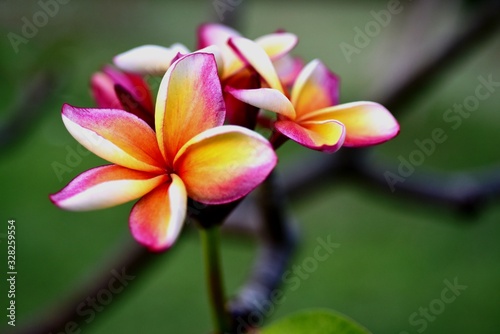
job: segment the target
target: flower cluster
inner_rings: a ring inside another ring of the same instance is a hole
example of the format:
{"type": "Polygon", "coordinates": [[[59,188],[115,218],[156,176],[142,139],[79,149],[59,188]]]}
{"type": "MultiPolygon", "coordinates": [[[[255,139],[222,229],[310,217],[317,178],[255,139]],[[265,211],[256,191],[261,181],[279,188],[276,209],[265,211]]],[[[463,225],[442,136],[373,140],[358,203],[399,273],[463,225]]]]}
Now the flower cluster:
{"type": "Polygon", "coordinates": [[[263,36],[252,41],[241,36],[237,31],[219,24],[205,24],[199,27],[197,51],[192,52],[180,44],[164,47],[151,45],[141,46],[116,56],[113,65],[92,76],[91,85],[97,108],[79,108],[65,104],[62,109],[63,122],[72,136],[85,147],[111,164],[94,168],[79,175],[59,192],[50,196],[52,202],[63,209],[79,211],[104,208],[139,199],[130,212],[129,226],[135,239],[152,250],[164,250],[172,246],[181,231],[186,215],[188,198],[209,205],[229,203],[245,196],[266,179],[277,163],[275,149],[288,138],[308,148],[331,153],[343,146],[358,147],[381,143],[397,135],[400,126],[383,106],[373,102],[338,103],[339,80],[320,60],[314,60],[304,66],[302,60],[289,54],[298,41],[292,33],[278,32],[263,36]],[[154,101],[146,76],[163,76],[154,101]],[[269,140],[254,131],[258,126],[272,130],[269,140]]]}

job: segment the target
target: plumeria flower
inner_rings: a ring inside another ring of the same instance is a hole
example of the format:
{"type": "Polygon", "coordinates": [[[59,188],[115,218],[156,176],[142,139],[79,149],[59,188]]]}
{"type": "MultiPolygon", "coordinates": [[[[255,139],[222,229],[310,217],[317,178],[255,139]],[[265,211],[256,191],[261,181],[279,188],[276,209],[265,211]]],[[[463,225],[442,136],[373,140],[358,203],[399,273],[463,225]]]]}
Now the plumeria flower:
{"type": "MultiPolygon", "coordinates": [[[[260,87],[260,80],[248,66],[240,58],[228,44],[229,40],[234,37],[239,37],[242,35],[237,31],[222,24],[209,23],[201,25],[198,29],[198,48],[205,48],[213,45],[217,46],[220,51],[223,67],[220,71],[222,84],[223,88],[229,86],[236,88],[240,88],[251,89],[260,87]]],[[[284,32],[278,32],[259,37],[255,39],[255,43],[260,46],[273,62],[277,69],[281,80],[286,84],[292,82],[302,67],[302,63],[300,59],[292,58],[288,53],[294,48],[298,41],[296,35],[284,32]]],[[[247,127],[251,129],[255,128],[257,123],[258,109],[235,98],[224,90],[224,97],[227,109],[227,122],[231,124],[235,124],[247,127]]]]}
{"type": "Polygon", "coordinates": [[[94,74],[91,78],[91,92],[96,102],[98,108],[124,109],[141,118],[154,128],[154,113],[153,100],[148,85],[141,76],[131,73],[122,72],[110,66],[105,66],[102,71],[94,74]]]}
{"type": "MultiPolygon", "coordinates": [[[[230,40],[229,44],[233,47],[243,60],[254,68],[269,87],[254,89],[235,89],[227,86],[226,90],[236,98],[253,106],[277,113],[278,117],[274,125],[275,130],[281,135],[291,139],[306,147],[316,150],[332,153],[339,149],[342,145],[350,147],[359,147],[377,144],[387,141],[397,135],[399,131],[399,125],[390,112],[380,104],[372,102],[356,102],[338,105],[338,79],[320,60],[314,60],[304,67],[297,78],[288,97],[270,59],[262,48],[254,42],[245,38],[237,37],[230,40]]],[[[278,136],[272,139],[275,145],[281,143],[278,136]]]]}
{"type": "MultiPolygon", "coordinates": [[[[224,80],[232,76],[247,66],[229,46],[228,41],[234,37],[242,37],[239,32],[225,25],[214,23],[201,24],[198,30],[198,41],[197,48],[201,49],[211,45],[216,45],[220,49],[224,67],[221,79],[224,80]]],[[[289,55],[289,53],[296,45],[298,41],[297,36],[291,33],[283,32],[277,32],[258,37],[254,42],[262,48],[272,61],[278,61],[289,55]]],[[[286,78],[293,77],[293,73],[298,71],[300,64],[300,60],[295,61],[291,58],[287,58],[286,61],[279,62],[280,73],[286,78]]]]}
{"type": "MultiPolygon", "coordinates": [[[[236,30],[221,24],[208,23],[200,26],[198,32],[197,52],[212,53],[216,58],[219,74],[223,88],[227,85],[238,88],[260,88],[260,81],[228,45],[229,38],[242,36],[236,30]]],[[[174,60],[190,52],[183,44],[175,44],[170,47],[165,47],[154,45],[145,45],[129,50],[114,57],[114,64],[122,70],[143,75],[163,75],[174,60]]],[[[300,59],[291,57],[288,53],[296,46],[298,39],[294,34],[283,32],[278,32],[258,37],[255,42],[262,47],[275,64],[278,74],[285,85],[291,84],[295,79],[303,65],[300,59]]],[[[240,101],[224,91],[224,98],[226,106],[226,123],[240,125],[253,129],[257,122],[258,109],[240,101]]]]}
{"type": "Polygon", "coordinates": [[[220,75],[223,69],[223,59],[217,46],[211,45],[193,52],[179,42],[170,47],[166,47],[155,45],[145,45],[137,47],[117,55],[113,59],[114,64],[121,70],[142,75],[163,76],[172,64],[181,57],[191,53],[211,53],[215,57],[220,75]]]}
{"type": "Polygon", "coordinates": [[[289,54],[287,54],[282,57],[273,61],[273,64],[280,80],[285,87],[289,87],[292,86],[301,70],[303,69],[304,63],[302,59],[298,57],[295,57],[289,54]]]}
{"type": "Polygon", "coordinates": [[[186,54],[190,53],[189,49],[181,43],[175,43],[169,47],[165,47],[156,45],[145,45],[134,48],[118,55],[114,57],[113,61],[116,66],[122,70],[143,75],[153,75],[160,76],[164,75],[178,54],[186,54]]]}
{"type": "MultiPolygon", "coordinates": [[[[178,54],[184,55],[190,53],[189,49],[183,45],[176,43],[170,47],[166,47],[155,45],[146,45],[135,48],[120,54],[114,57],[114,64],[119,68],[123,70],[143,75],[163,75],[171,64],[176,58],[178,54]]],[[[202,52],[215,53],[221,76],[221,80],[225,80],[243,69],[246,66],[227,44],[228,40],[232,37],[241,36],[240,33],[233,29],[224,25],[211,23],[201,25],[198,30],[198,37],[197,50],[202,52]]],[[[278,32],[260,37],[255,40],[267,53],[271,59],[278,60],[287,55],[295,46],[298,40],[294,34],[283,32],[278,32]]],[[[294,75],[289,72],[297,71],[299,62],[289,60],[281,62],[280,69],[282,67],[283,75],[289,77],[294,75]]]]}
{"type": "Polygon", "coordinates": [[[137,241],[155,251],[167,249],[176,241],[186,216],[188,196],[196,201],[210,205],[229,203],[245,196],[265,179],[277,163],[277,158],[269,142],[257,133],[238,126],[223,126],[225,108],[215,60],[212,54],[197,53],[185,56],[174,62],[165,75],[160,85],[155,108],[155,131],[137,116],[119,109],[86,109],[64,105],[62,112],[63,122],[73,137],[89,150],[113,164],[95,168],[80,174],[63,189],[49,198],[62,209],[80,211],[111,207],[134,199],[141,198],[132,208],[129,223],[132,234],[137,241]]]}

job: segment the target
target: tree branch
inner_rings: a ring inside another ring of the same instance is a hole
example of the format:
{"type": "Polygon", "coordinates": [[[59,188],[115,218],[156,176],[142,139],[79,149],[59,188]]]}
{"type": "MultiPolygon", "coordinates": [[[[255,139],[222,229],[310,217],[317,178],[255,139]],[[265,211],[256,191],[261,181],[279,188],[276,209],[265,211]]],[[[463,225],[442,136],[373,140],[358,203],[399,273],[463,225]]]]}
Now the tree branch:
{"type": "Polygon", "coordinates": [[[456,35],[449,43],[444,46],[437,56],[431,59],[420,68],[406,76],[408,79],[401,84],[393,91],[388,93],[378,100],[396,116],[401,114],[404,106],[409,104],[419,97],[425,86],[432,82],[446,71],[453,67],[456,63],[475,50],[480,44],[494,36],[500,26],[500,1],[496,0],[491,0],[485,2],[471,17],[461,32],[456,35]]]}
{"type": "Polygon", "coordinates": [[[4,151],[13,148],[16,143],[25,138],[27,133],[31,130],[40,118],[43,110],[42,106],[52,95],[57,83],[53,74],[47,71],[42,71],[33,75],[21,91],[21,95],[19,99],[14,102],[13,111],[8,119],[4,123],[0,125],[0,151],[4,151]]]}

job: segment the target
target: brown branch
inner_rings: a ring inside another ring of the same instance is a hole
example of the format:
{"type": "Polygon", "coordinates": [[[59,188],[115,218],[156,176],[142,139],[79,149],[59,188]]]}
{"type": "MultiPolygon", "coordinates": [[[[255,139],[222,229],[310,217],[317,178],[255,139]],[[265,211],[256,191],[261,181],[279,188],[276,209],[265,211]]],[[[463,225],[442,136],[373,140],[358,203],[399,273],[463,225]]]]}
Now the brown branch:
{"type": "Polygon", "coordinates": [[[398,166],[377,161],[373,155],[357,165],[356,173],[351,173],[355,178],[373,185],[380,191],[384,192],[388,195],[404,195],[432,205],[443,207],[449,207],[470,216],[478,214],[483,206],[491,202],[495,198],[500,197],[500,166],[496,166],[472,171],[444,172],[439,172],[428,170],[415,170],[411,176],[402,178],[396,185],[390,186],[385,173],[389,171],[396,171],[398,166]]]}
{"type": "Polygon", "coordinates": [[[394,91],[387,93],[385,97],[378,100],[396,115],[400,115],[405,107],[419,97],[424,87],[440,76],[447,70],[451,69],[455,64],[475,50],[480,44],[494,36],[500,26],[500,1],[496,0],[491,0],[485,2],[471,17],[465,25],[461,32],[456,35],[433,59],[431,59],[420,68],[407,76],[408,79],[397,87],[394,91]]]}
{"type": "Polygon", "coordinates": [[[27,138],[26,134],[33,128],[42,115],[43,108],[42,107],[53,95],[57,82],[53,74],[47,71],[42,71],[33,75],[21,91],[21,95],[13,104],[11,116],[0,125],[0,151],[10,149],[24,138],[27,138]]]}
{"type": "MultiPolygon", "coordinates": [[[[426,84],[435,80],[446,71],[451,69],[457,62],[477,49],[480,44],[496,35],[500,26],[500,0],[490,0],[483,3],[471,17],[460,32],[432,59],[408,76],[407,80],[394,91],[388,93],[379,100],[394,114],[401,114],[406,106],[411,104],[421,93],[426,84]]],[[[419,169],[415,170],[413,174],[397,184],[392,192],[398,194],[403,193],[424,202],[440,206],[445,205],[469,213],[478,213],[477,209],[491,199],[500,196],[500,188],[499,184],[500,174],[496,167],[490,170],[476,171],[464,171],[452,173],[441,173],[419,169]]],[[[373,158],[370,148],[362,149],[343,149],[335,157],[319,162],[316,168],[321,171],[314,178],[308,177],[310,184],[321,184],[325,177],[331,177],[348,174],[378,186],[389,193],[391,188],[388,183],[384,173],[397,170],[399,166],[382,163],[373,158]]],[[[300,183],[299,179],[294,183],[300,183]]]]}
{"type": "Polygon", "coordinates": [[[229,303],[233,321],[233,333],[246,333],[249,329],[257,327],[262,324],[255,323],[256,319],[269,317],[269,310],[276,293],[283,293],[279,289],[283,282],[283,276],[296,247],[298,239],[298,234],[290,216],[285,206],[285,194],[280,183],[278,182],[276,172],[273,172],[259,188],[256,206],[261,208],[259,243],[258,254],[252,270],[246,283],[229,303]],[[257,318],[251,316],[257,312],[257,318]]]}
{"type": "Polygon", "coordinates": [[[17,327],[9,333],[16,334],[22,334],[68,332],[74,332],[89,327],[98,317],[94,318],[88,310],[97,311],[104,306],[95,301],[101,298],[112,299],[112,303],[105,306],[106,310],[125,296],[127,292],[137,285],[132,281],[141,275],[153,263],[165,258],[170,252],[162,254],[151,253],[136,243],[128,241],[120,243],[118,248],[114,250],[105,263],[101,264],[91,279],[83,284],[76,292],[71,294],[66,300],[62,300],[46,311],[42,311],[26,325],[17,327]]]}

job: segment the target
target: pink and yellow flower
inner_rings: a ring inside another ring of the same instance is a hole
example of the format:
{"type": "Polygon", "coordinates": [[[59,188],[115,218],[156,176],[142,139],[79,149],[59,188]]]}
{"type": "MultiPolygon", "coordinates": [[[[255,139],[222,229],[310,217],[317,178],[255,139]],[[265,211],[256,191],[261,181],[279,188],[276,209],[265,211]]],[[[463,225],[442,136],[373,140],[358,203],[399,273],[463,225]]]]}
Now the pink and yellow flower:
{"type": "MultiPolygon", "coordinates": [[[[234,37],[242,37],[239,32],[231,28],[221,24],[211,23],[201,25],[198,29],[198,42],[197,46],[200,50],[214,45],[219,50],[221,60],[218,62],[223,66],[219,70],[223,88],[229,86],[236,88],[240,88],[251,89],[260,87],[260,80],[247,65],[235,52],[228,44],[229,40],[234,37]]],[[[291,57],[289,53],[295,46],[298,41],[297,35],[285,32],[277,32],[262,36],[255,39],[255,43],[261,47],[277,68],[280,79],[286,84],[292,83],[302,66],[302,61],[291,57]]],[[[224,91],[224,97],[227,109],[227,113],[226,120],[231,124],[235,124],[244,126],[253,129],[257,122],[258,109],[235,98],[230,94],[224,91]]]]}
{"type": "Polygon", "coordinates": [[[210,54],[198,53],[185,56],[174,62],[167,71],[160,86],[155,107],[155,131],[137,116],[120,109],[86,109],[64,105],[62,112],[63,122],[73,137],[89,150],[113,164],[95,168],[79,175],[63,189],[50,197],[55,204],[63,209],[79,211],[111,207],[134,199],[141,198],[132,208],[129,221],[131,231],[136,240],[153,250],[167,249],[175,242],[185,220],[188,197],[206,204],[222,204],[234,201],[246,195],[265,179],[276,164],[277,158],[268,141],[254,132],[238,126],[224,126],[225,108],[214,56],[210,54]]]}
{"type": "MultiPolygon", "coordinates": [[[[197,52],[212,53],[216,58],[219,75],[223,88],[227,85],[237,88],[260,88],[260,83],[253,73],[228,44],[230,38],[242,36],[239,32],[225,25],[213,23],[201,24],[198,30],[197,52]]],[[[165,47],[154,45],[148,45],[140,46],[120,54],[114,57],[114,64],[122,70],[143,75],[163,75],[175,59],[190,52],[184,45],[176,43],[169,47],[165,47]]],[[[297,36],[291,33],[281,31],[265,35],[254,40],[260,46],[274,63],[281,81],[288,87],[293,82],[303,66],[302,60],[292,57],[289,53],[298,42],[297,36]]],[[[227,112],[225,121],[230,124],[241,125],[253,129],[257,121],[257,108],[242,102],[224,91],[224,98],[227,112]]]]}
{"type": "MultiPolygon", "coordinates": [[[[223,69],[221,78],[224,80],[236,74],[247,66],[230,47],[228,43],[231,38],[242,36],[239,32],[225,25],[214,23],[207,23],[201,25],[198,29],[198,50],[213,45],[217,46],[220,51],[223,64],[223,69]]],[[[298,39],[296,35],[286,32],[278,32],[267,34],[257,38],[253,41],[261,47],[271,60],[279,64],[280,74],[283,74],[283,81],[293,77],[300,68],[301,61],[288,58],[290,51],[296,46],[298,39]]]]}
{"type": "Polygon", "coordinates": [[[268,87],[253,89],[235,89],[227,86],[226,90],[239,100],[259,108],[277,113],[278,117],[274,127],[278,132],[306,147],[330,153],[334,152],[339,149],[342,145],[350,147],[360,147],[378,144],[386,141],[397,135],[399,131],[399,125],[390,112],[380,104],[373,102],[355,102],[338,105],[338,79],[320,60],[314,60],[304,67],[297,77],[291,90],[290,98],[285,90],[268,55],[259,45],[252,41],[241,37],[230,38],[229,44],[243,60],[257,71],[268,87]]]}
{"type": "MultiPolygon", "coordinates": [[[[189,49],[182,44],[176,43],[169,47],[154,45],[146,45],[137,47],[122,53],[114,57],[114,62],[117,67],[125,71],[145,75],[163,75],[171,64],[176,58],[178,54],[184,55],[190,53],[189,49]]],[[[225,80],[243,70],[245,65],[228,45],[229,38],[240,37],[240,33],[224,24],[208,23],[200,26],[198,30],[197,52],[215,53],[221,80],[225,80]]],[[[288,80],[296,75],[300,69],[302,62],[298,59],[287,57],[289,52],[294,48],[298,41],[297,36],[291,33],[283,32],[276,32],[259,37],[254,41],[264,49],[272,61],[276,61],[280,74],[283,73],[283,80],[288,80]]]]}
{"type": "Polygon", "coordinates": [[[141,118],[154,128],[154,113],[153,100],[148,86],[144,79],[140,76],[132,73],[122,72],[110,66],[105,66],[102,71],[92,75],[91,80],[91,92],[96,102],[98,108],[123,109],[141,118]]]}

